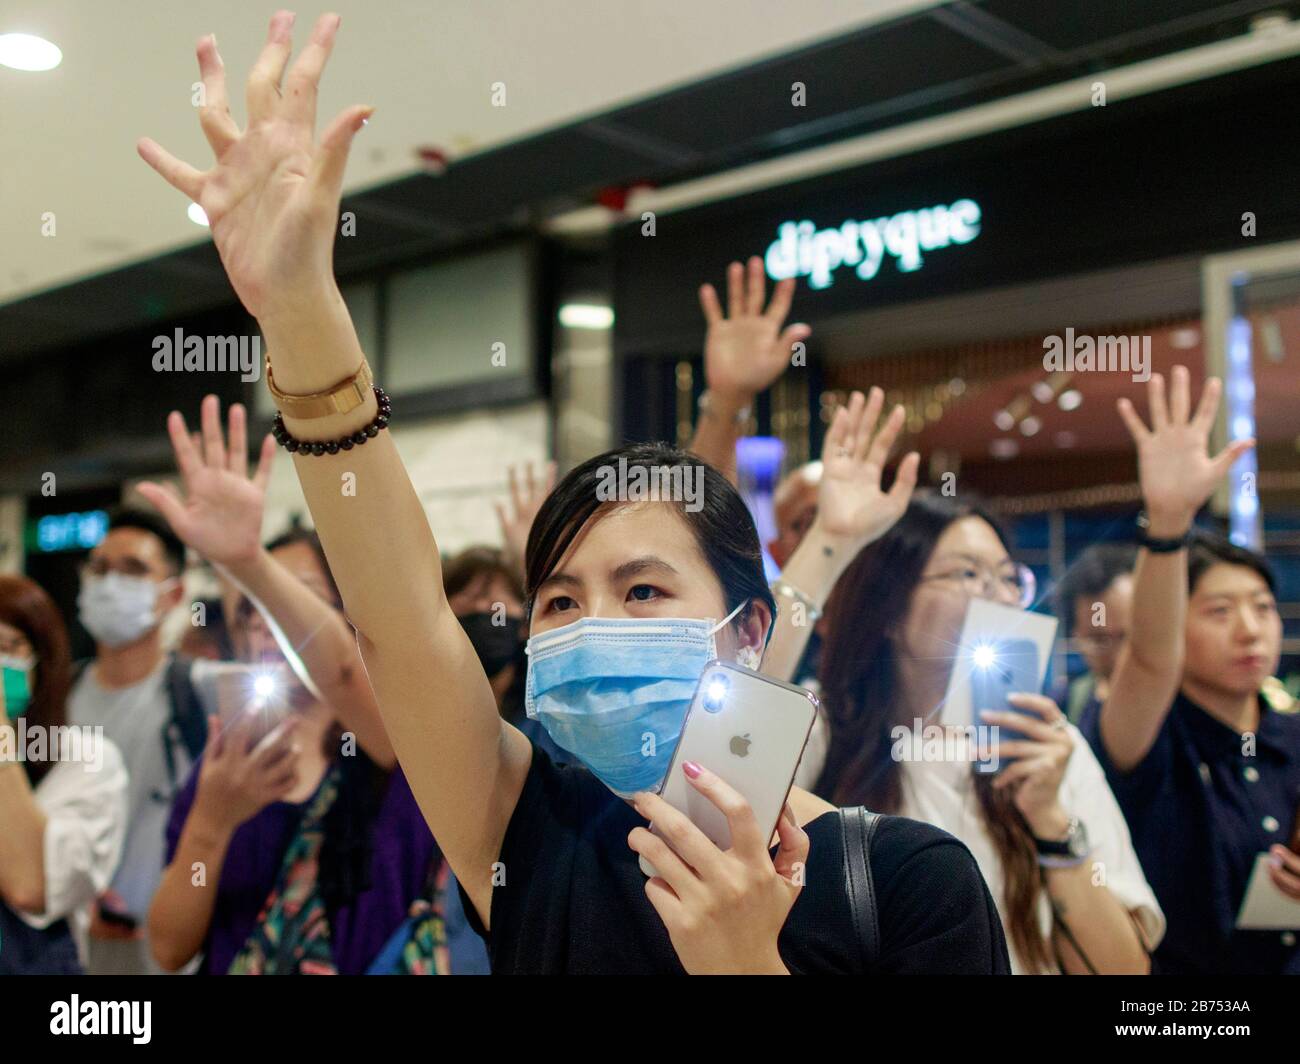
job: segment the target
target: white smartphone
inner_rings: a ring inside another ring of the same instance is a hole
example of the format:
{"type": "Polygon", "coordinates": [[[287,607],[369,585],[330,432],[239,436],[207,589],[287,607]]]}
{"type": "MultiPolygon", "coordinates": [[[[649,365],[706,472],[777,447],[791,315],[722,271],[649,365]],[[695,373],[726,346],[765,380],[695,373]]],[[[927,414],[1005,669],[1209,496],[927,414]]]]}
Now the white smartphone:
{"type": "MultiPolygon", "coordinates": [[[[786,801],[818,711],[818,700],[808,690],[772,679],[749,669],[715,660],[705,667],[686,719],[659,796],[683,813],[721,850],[731,848],[731,834],[725,815],[689,783],[680,767],[684,761],[696,762],[719,776],[748,800],[766,840],[772,836],[786,801]]],[[[652,865],[642,856],[639,865],[648,877],[656,874],[652,865]]]]}

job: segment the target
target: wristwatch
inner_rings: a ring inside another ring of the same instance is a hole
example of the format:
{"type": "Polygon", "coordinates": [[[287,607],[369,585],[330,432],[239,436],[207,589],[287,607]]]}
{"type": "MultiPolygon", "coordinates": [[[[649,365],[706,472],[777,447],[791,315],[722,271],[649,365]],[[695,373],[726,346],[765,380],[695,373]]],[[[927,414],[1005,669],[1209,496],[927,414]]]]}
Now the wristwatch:
{"type": "Polygon", "coordinates": [[[1065,838],[1058,840],[1045,840],[1035,837],[1034,841],[1040,865],[1051,867],[1068,867],[1080,864],[1087,858],[1091,850],[1086,828],[1077,816],[1070,816],[1065,838]]]}
{"type": "Polygon", "coordinates": [[[1150,526],[1150,519],[1146,512],[1142,510],[1137,517],[1137,526],[1136,541],[1138,545],[1154,553],[1172,553],[1183,549],[1187,546],[1192,534],[1191,528],[1180,537],[1172,538],[1161,538],[1151,537],[1147,531],[1150,526]]]}
{"type": "Polygon", "coordinates": [[[346,413],[360,406],[372,393],[373,377],[367,361],[363,359],[356,372],[328,389],[306,395],[294,395],[282,392],[276,385],[272,374],[270,358],[268,353],[265,366],[266,382],[277,407],[283,416],[301,420],[346,413]]]}

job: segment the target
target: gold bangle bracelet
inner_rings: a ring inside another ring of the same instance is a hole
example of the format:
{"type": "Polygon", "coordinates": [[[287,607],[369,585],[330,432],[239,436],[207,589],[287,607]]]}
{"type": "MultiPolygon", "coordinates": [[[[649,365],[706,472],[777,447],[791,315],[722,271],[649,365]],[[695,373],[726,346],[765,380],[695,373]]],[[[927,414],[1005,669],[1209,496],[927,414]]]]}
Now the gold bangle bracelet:
{"type": "Polygon", "coordinates": [[[269,354],[266,361],[266,381],[272,396],[282,415],[299,420],[305,420],[347,413],[362,405],[372,393],[373,377],[368,363],[364,358],[358,370],[347,378],[328,389],[304,395],[290,395],[279,390],[274,383],[269,354]]]}

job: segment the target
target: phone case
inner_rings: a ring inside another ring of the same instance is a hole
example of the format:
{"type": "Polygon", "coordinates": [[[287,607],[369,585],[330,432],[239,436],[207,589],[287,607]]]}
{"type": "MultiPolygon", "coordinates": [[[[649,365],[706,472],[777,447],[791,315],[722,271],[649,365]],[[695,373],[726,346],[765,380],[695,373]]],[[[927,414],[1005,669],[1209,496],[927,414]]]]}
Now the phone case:
{"type": "MultiPolygon", "coordinates": [[[[978,714],[984,710],[1026,712],[1010,704],[1007,699],[1010,693],[1036,693],[1039,689],[1038,671],[1039,667],[1037,645],[1030,639],[1012,639],[991,643],[994,659],[982,667],[976,666],[971,676],[973,707],[977,715],[976,724],[981,724],[978,714]]],[[[1023,733],[1000,725],[999,737],[1006,741],[1024,739],[1023,733]]]]}
{"type": "MultiPolygon", "coordinates": [[[[730,828],[723,813],[689,783],[680,767],[684,760],[696,762],[716,773],[748,800],[761,827],[770,838],[786,801],[817,713],[818,701],[811,692],[732,664],[715,661],[706,666],[691,705],[660,794],[670,804],[687,815],[714,844],[725,850],[731,846],[730,828]],[[726,689],[720,703],[714,697],[720,684],[726,689]]],[[[640,865],[648,876],[656,873],[643,857],[640,865]]]]}

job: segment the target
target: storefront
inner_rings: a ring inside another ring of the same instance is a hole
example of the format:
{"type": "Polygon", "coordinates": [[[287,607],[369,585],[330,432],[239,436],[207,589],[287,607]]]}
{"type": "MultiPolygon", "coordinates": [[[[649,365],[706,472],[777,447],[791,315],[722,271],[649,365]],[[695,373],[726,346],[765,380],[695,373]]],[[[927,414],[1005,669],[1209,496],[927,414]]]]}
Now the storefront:
{"type": "Polygon", "coordinates": [[[1287,247],[1300,236],[1300,146],[1290,134],[1300,61],[1289,60],[1018,128],[659,217],[652,238],[631,224],[615,240],[615,340],[625,437],[686,440],[701,384],[699,354],[704,329],[695,294],[700,282],[721,282],[727,261],[759,254],[771,279],[794,275],[800,282],[791,318],[813,326],[806,366],[793,366],[756,410],[753,431],[783,440],[787,468],[817,454],[825,418],[845,391],[877,384],[908,409],[908,448],[919,448],[932,483],[952,471],[1014,520],[1020,545],[1049,584],[1086,541],[1128,536],[1138,501],[1131,446],[1113,407],[1119,395],[1141,398],[1147,376],[1184,362],[1197,380],[1211,372],[1225,378],[1227,396],[1218,437],[1255,435],[1261,443],[1214,507],[1240,541],[1264,545],[1282,573],[1290,653],[1300,650],[1300,422],[1294,415],[1300,384],[1300,250],[1287,247]]]}

